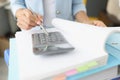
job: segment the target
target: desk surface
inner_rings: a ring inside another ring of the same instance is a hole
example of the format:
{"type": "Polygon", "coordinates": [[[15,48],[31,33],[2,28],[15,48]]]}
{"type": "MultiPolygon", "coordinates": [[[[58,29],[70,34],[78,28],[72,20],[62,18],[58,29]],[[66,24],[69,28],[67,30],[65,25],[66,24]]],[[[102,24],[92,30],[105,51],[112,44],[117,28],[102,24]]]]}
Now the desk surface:
{"type": "MultiPolygon", "coordinates": [[[[11,39],[10,40],[10,54],[9,67],[9,73],[8,80],[19,80],[19,75],[18,77],[19,74],[18,69],[18,65],[17,61],[18,63],[17,56],[17,51],[16,47],[15,38],[11,39]]],[[[93,70],[90,70],[86,72],[81,73],[75,76],[74,75],[72,79],[75,80],[74,77],[76,77],[76,76],[80,78],[82,78],[89,75],[102,71],[106,69],[110,68],[119,64],[119,61],[117,59],[110,55],[109,58],[107,65],[104,66],[93,70]]]]}

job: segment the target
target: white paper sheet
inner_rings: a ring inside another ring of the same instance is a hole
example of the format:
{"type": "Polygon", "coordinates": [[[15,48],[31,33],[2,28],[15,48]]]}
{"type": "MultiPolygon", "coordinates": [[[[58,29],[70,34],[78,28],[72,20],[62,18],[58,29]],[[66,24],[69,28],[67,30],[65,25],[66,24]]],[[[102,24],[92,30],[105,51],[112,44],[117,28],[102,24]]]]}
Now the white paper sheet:
{"type": "MultiPolygon", "coordinates": [[[[79,64],[80,65],[81,65],[90,61],[106,56],[104,60],[105,64],[107,61],[107,54],[104,48],[106,40],[109,34],[115,31],[120,31],[120,28],[103,28],[92,26],[93,25],[82,24],[70,21],[58,19],[54,19],[53,21],[53,25],[60,31],[69,42],[70,43],[75,47],[75,50],[67,54],[60,55],[48,57],[39,55],[39,56],[34,54],[32,51],[32,47],[30,35],[32,34],[30,33],[37,33],[42,31],[26,31],[20,32],[16,34],[16,38],[18,53],[18,60],[19,68],[20,80],[40,80],[45,77],[61,73],[62,72],[66,71],[79,64]]],[[[52,31],[52,29],[47,30],[50,31],[52,31]]]]}

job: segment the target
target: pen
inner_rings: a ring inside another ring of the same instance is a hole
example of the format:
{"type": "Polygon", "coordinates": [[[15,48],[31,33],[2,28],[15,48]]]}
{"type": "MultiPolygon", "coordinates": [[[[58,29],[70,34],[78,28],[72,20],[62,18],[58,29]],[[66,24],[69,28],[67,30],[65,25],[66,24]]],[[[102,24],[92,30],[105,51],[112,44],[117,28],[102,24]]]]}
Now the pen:
{"type": "MultiPolygon", "coordinates": [[[[47,31],[43,26],[43,22],[41,25],[39,25],[44,32],[47,36],[49,35],[47,31]]],[[[35,15],[34,12],[28,4],[28,9],[30,9],[31,10],[33,15],[35,15]]]]}
{"type": "Polygon", "coordinates": [[[49,36],[48,32],[47,31],[43,26],[43,24],[41,25],[39,25],[47,36],[49,36]]]}

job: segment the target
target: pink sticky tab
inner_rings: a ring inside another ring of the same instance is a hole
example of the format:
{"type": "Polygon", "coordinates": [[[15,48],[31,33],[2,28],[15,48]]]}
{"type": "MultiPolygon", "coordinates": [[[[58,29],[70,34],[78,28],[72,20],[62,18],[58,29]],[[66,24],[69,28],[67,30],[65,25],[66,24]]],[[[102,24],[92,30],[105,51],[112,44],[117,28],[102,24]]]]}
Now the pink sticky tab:
{"type": "Polygon", "coordinates": [[[72,69],[74,70],[71,70],[65,73],[67,77],[68,76],[69,76],[77,74],[77,70],[76,69],[72,69]]]}

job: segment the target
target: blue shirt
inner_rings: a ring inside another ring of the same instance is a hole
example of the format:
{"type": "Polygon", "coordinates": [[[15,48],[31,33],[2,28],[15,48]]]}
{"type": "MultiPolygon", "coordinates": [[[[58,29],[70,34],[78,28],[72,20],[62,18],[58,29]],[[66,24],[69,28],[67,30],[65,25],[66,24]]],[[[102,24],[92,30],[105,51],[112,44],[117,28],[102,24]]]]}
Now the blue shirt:
{"type": "MultiPolygon", "coordinates": [[[[56,17],[59,18],[70,20],[74,20],[74,17],[77,12],[82,11],[86,11],[86,9],[82,1],[83,0],[56,0],[56,17]]],[[[13,14],[15,15],[16,11],[21,8],[27,8],[28,4],[30,4],[30,6],[35,12],[40,14],[44,16],[43,5],[43,4],[42,0],[10,0],[11,2],[11,6],[13,14]]]]}

